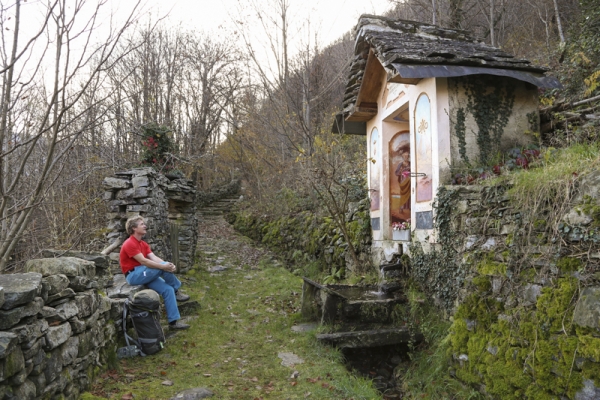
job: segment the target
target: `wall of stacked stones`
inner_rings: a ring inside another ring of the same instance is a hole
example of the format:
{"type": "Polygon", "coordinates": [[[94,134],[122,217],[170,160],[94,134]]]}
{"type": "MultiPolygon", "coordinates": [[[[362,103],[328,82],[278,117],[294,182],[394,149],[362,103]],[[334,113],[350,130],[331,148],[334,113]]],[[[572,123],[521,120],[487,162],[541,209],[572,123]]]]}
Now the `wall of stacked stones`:
{"type": "Polygon", "coordinates": [[[569,399],[600,398],[600,364],[597,356],[600,351],[600,283],[598,272],[600,265],[600,229],[598,197],[600,190],[600,173],[591,173],[580,181],[574,199],[555,215],[536,215],[520,208],[510,201],[507,191],[510,187],[448,186],[438,196],[438,204],[446,208],[440,214],[445,231],[427,252],[413,251],[411,273],[437,302],[453,316],[449,344],[454,362],[453,373],[462,381],[481,389],[492,398],[526,398],[533,393],[569,399]],[[513,376],[517,370],[520,378],[512,380],[501,374],[508,370],[513,376]]]}
{"type": "Polygon", "coordinates": [[[104,178],[103,185],[105,190],[104,198],[108,203],[109,211],[107,218],[109,222],[106,235],[108,246],[112,248],[109,255],[114,272],[118,272],[118,264],[120,245],[128,236],[125,230],[125,222],[130,217],[139,214],[145,218],[149,227],[145,240],[149,243],[154,253],[163,259],[175,262],[180,272],[186,271],[193,266],[197,236],[196,191],[191,181],[177,176],[164,175],[151,168],[138,168],[127,171],[119,172],[112,177],[104,178]],[[179,251],[174,254],[177,247],[179,251]]]}
{"type": "MultiPolygon", "coordinates": [[[[0,275],[0,399],[24,399],[54,398],[77,399],[80,393],[89,387],[94,376],[114,358],[121,329],[123,304],[127,296],[142,288],[127,286],[114,280],[109,268],[109,257],[98,255],[72,254],[78,257],[47,258],[27,261],[24,273],[0,275]]],[[[60,253],[49,251],[45,256],[54,257],[60,253]]]]}

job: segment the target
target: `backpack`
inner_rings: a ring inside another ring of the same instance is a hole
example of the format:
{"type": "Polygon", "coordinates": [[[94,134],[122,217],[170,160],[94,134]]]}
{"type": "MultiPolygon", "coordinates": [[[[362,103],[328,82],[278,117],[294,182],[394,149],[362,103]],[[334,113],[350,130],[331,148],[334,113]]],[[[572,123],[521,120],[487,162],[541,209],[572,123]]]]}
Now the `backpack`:
{"type": "Polygon", "coordinates": [[[160,323],[159,311],[160,303],[159,295],[154,290],[146,289],[135,294],[131,300],[127,299],[124,304],[123,311],[123,328],[127,345],[125,349],[129,349],[127,354],[123,354],[124,357],[131,356],[138,352],[141,356],[152,355],[162,350],[166,341],[164,333],[160,323]],[[126,319],[128,311],[137,337],[137,341],[127,334],[126,319]],[[132,348],[137,346],[138,351],[132,348]],[[131,341],[135,346],[130,345],[131,341]]]}

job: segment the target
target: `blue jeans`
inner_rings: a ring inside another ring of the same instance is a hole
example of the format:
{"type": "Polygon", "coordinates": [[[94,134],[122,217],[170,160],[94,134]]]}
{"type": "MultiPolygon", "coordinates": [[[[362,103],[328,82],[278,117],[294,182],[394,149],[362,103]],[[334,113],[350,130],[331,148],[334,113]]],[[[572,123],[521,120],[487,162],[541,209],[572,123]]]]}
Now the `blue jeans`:
{"type": "Polygon", "coordinates": [[[177,305],[175,294],[182,284],[173,273],[164,271],[159,269],[149,268],[145,266],[138,266],[125,277],[129,285],[144,285],[160,294],[163,298],[169,323],[180,319],[180,314],[177,305]]]}

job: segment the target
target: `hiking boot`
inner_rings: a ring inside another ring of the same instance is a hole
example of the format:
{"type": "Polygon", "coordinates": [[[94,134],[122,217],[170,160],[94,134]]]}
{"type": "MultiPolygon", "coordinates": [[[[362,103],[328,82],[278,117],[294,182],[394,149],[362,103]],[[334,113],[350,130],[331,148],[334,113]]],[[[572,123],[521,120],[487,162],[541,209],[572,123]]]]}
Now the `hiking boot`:
{"type": "Polygon", "coordinates": [[[178,291],[175,293],[176,297],[176,301],[180,302],[184,302],[189,300],[190,298],[190,296],[185,294],[178,291]]]}
{"type": "Polygon", "coordinates": [[[169,323],[169,329],[172,330],[182,330],[189,329],[190,327],[190,325],[183,323],[178,320],[173,323],[169,323]]]}

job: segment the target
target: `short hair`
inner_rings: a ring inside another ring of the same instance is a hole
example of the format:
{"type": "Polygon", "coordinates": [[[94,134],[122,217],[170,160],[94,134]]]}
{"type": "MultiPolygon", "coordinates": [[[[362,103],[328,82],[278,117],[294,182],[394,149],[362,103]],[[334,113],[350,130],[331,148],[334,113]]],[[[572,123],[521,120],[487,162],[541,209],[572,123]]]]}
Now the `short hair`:
{"type": "Polygon", "coordinates": [[[131,217],[127,220],[125,225],[126,231],[128,235],[132,235],[133,234],[133,230],[139,225],[140,221],[144,221],[144,219],[141,215],[138,215],[131,217]]]}

